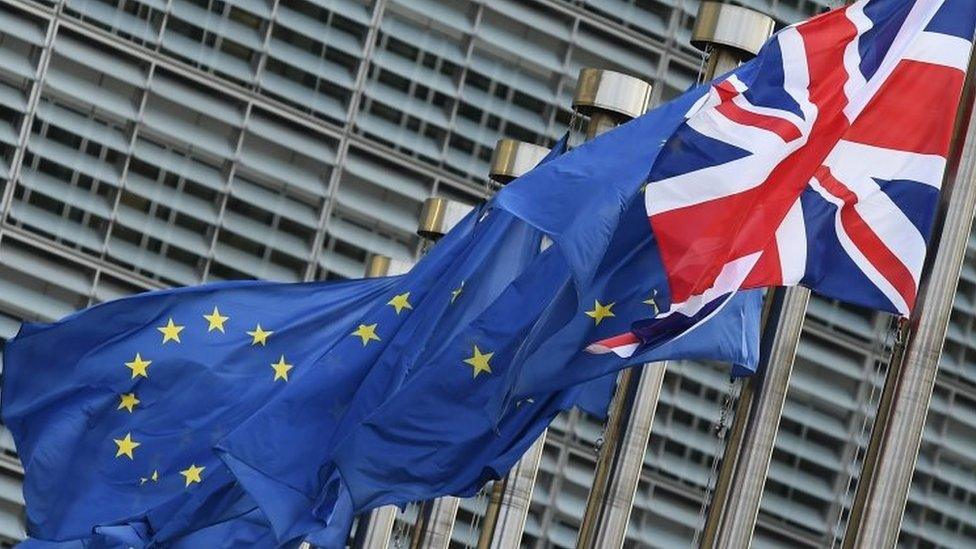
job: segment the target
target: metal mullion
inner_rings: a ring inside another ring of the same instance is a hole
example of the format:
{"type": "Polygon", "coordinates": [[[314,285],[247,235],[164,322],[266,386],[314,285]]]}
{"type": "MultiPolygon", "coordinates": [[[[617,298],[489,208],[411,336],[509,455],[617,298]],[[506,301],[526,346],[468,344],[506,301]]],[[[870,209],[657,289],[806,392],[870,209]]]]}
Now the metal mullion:
{"type": "MultiPolygon", "coordinates": [[[[92,190],[97,193],[97,187],[101,185],[108,185],[105,182],[74,170],[72,170],[71,186],[75,192],[80,191],[79,181],[82,176],[92,178],[92,190]]],[[[75,206],[64,203],[69,208],[77,208],[81,212],[81,225],[86,227],[94,216],[91,212],[75,206]]],[[[94,142],[82,136],[79,151],[78,149],[77,154],[88,156],[85,150],[89,144],[94,142]]],[[[95,144],[100,147],[101,153],[98,159],[104,163],[108,148],[96,142],[95,144]]],[[[92,195],[92,191],[87,192],[92,195]]],[[[65,217],[69,212],[65,212],[65,217]]]]}
{"type": "MultiPolygon", "coordinates": [[[[247,127],[253,110],[254,102],[248,102],[238,141],[236,145],[226,187],[226,192],[221,202],[214,238],[211,243],[204,279],[209,273],[209,267],[212,262],[218,234],[222,227],[222,223],[227,202],[230,197],[230,193],[236,173],[240,154],[247,131],[247,127]]],[[[258,65],[255,69],[255,84],[260,87],[258,75],[263,69],[266,62],[272,30],[279,3],[275,0],[272,6],[272,12],[267,27],[260,52],[261,56],[258,61],[258,65]]],[[[261,260],[265,263],[270,261],[273,250],[271,246],[260,242],[264,247],[261,260]]],[[[277,231],[281,217],[277,212],[269,211],[272,215],[271,228],[277,231]]],[[[231,6],[227,4],[227,10],[231,6]]]]}
{"type": "MultiPolygon", "coordinates": [[[[576,46],[576,40],[578,35],[580,24],[580,17],[575,17],[573,22],[567,47],[564,53],[562,63],[554,97],[558,100],[561,96],[561,92],[567,84],[567,75],[569,68],[569,64],[576,46]]],[[[549,104],[552,108],[551,114],[547,123],[547,134],[551,136],[555,128],[557,116],[559,112],[559,108],[557,104],[549,104]]]]}
{"type": "MultiPolygon", "coordinates": [[[[456,93],[446,129],[447,133],[441,149],[441,162],[445,162],[446,160],[450,142],[456,126],[457,113],[464,94],[464,84],[468,71],[472,54],[477,37],[481,21],[484,11],[484,5],[479,3],[477,9],[473,26],[471,32],[467,37],[468,41],[466,48],[464,61],[461,67],[461,72],[455,92],[456,93]]],[[[439,93],[431,88],[431,93],[439,93]]],[[[443,64],[443,57],[441,61],[443,64]]]]}
{"type": "MultiPolygon", "coordinates": [[[[69,180],[63,181],[69,189],[78,190],[78,180],[81,174],[78,170],[70,169],[71,173],[69,180]]],[[[38,135],[41,139],[48,140],[47,134],[52,126],[50,122],[40,120],[41,128],[38,135]]],[[[63,221],[67,221],[71,209],[76,206],[61,200],[62,210],[60,217],[63,221]]],[[[84,148],[89,139],[79,136],[80,142],[80,149],[75,151],[77,154],[86,155],[84,148]]],[[[35,163],[30,167],[34,170],[37,170],[37,165],[40,159],[45,157],[38,155],[34,155],[35,163]]],[[[82,226],[91,214],[87,212],[82,212],[82,226]]],[[[69,169],[68,167],[62,164],[65,169],[69,169]]]]}
{"type": "MultiPolygon", "coordinates": [[[[53,44],[59,29],[58,17],[62,5],[58,3],[54,10],[42,15],[32,12],[49,22],[45,38],[45,42],[41,49],[40,55],[28,99],[18,138],[18,144],[14,152],[7,179],[8,182],[0,199],[0,221],[6,225],[14,191],[18,184],[21,169],[37,108],[53,49],[53,44]]],[[[0,242],[4,234],[0,230],[0,242]]]]}
{"type": "MultiPolygon", "coordinates": [[[[225,36],[215,30],[204,28],[200,25],[203,31],[203,40],[200,45],[210,49],[211,59],[212,59],[221,53],[221,48],[222,44],[225,39],[225,36]],[[206,45],[208,35],[212,35],[214,38],[212,47],[206,45]]],[[[205,10],[211,13],[226,21],[226,17],[224,15],[231,5],[225,4],[225,11],[222,13],[216,13],[209,9],[205,10]]],[[[220,70],[215,64],[208,64],[212,71],[220,70]]],[[[210,6],[213,6],[213,0],[210,0],[210,6]]],[[[195,21],[193,24],[196,25],[195,21]]]]}
{"type": "Polygon", "coordinates": [[[247,127],[253,110],[253,102],[246,102],[244,117],[239,132],[234,152],[228,160],[230,164],[227,168],[227,175],[222,193],[218,214],[214,227],[215,227],[205,259],[204,267],[201,278],[202,283],[207,281],[214,258],[216,245],[222,229],[222,225],[234,178],[236,173],[241,151],[247,131],[247,127]]]}
{"type": "MultiPolygon", "coordinates": [[[[114,200],[101,250],[98,258],[103,261],[107,261],[108,247],[117,218],[119,205],[124,192],[139,130],[143,122],[146,104],[150,93],[151,83],[154,76],[156,64],[150,63],[148,72],[136,116],[132,123],[132,129],[118,189],[114,200]]],[[[91,289],[94,293],[95,286],[91,289]]]]}
{"type": "Polygon", "coordinates": [[[341,175],[350,144],[357,139],[353,131],[359,110],[359,103],[364,95],[365,81],[375,47],[377,35],[386,6],[386,0],[376,0],[363,51],[362,60],[356,78],[346,123],[340,136],[334,167],[330,175],[327,195],[323,200],[322,210],[313,241],[311,256],[303,280],[310,281],[315,279],[319,261],[322,253],[323,243],[328,233],[329,224],[336,204],[338,191],[341,184],[341,175]]]}
{"type": "MultiPolygon", "coordinates": [[[[219,91],[226,96],[243,102],[250,101],[264,109],[289,121],[325,136],[340,140],[344,134],[345,128],[277,102],[254,91],[174,60],[163,54],[119,37],[87,23],[63,17],[59,24],[102,44],[124,51],[126,55],[146,61],[154,61],[160,66],[183,77],[219,91]]],[[[367,151],[429,177],[442,179],[458,189],[474,194],[480,194],[482,186],[476,182],[458,178],[447,171],[424,162],[367,138],[351,133],[346,137],[350,142],[367,151]]],[[[33,13],[49,15],[52,11],[48,8],[34,5],[27,0],[0,0],[4,4],[12,5],[33,13]]],[[[385,0],[377,3],[385,6],[385,0]]]]}
{"type": "Polygon", "coordinates": [[[273,0],[270,16],[267,22],[267,26],[257,67],[255,71],[255,76],[254,81],[256,90],[261,89],[261,79],[269,56],[270,44],[274,28],[277,25],[276,20],[280,0],[273,0]]]}
{"type": "Polygon", "coordinates": [[[160,52],[163,46],[163,39],[169,20],[172,9],[172,4],[173,0],[166,0],[166,4],[163,13],[158,34],[156,41],[155,48],[148,50],[158,54],[160,52]]]}

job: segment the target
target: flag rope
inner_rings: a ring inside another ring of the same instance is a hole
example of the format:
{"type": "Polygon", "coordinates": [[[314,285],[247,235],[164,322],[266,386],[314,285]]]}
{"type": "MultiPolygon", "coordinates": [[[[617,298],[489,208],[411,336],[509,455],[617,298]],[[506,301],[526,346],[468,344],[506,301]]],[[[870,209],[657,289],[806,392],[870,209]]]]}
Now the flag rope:
{"type": "MultiPolygon", "coordinates": [[[[485,483],[474,497],[475,497],[477,509],[484,509],[483,513],[487,511],[488,495],[489,491],[487,487],[494,482],[501,482],[497,480],[490,483],[485,483]]],[[[480,528],[481,522],[485,515],[477,511],[472,514],[469,523],[471,533],[475,533],[480,532],[480,528]]],[[[470,536],[463,542],[466,549],[474,549],[478,540],[476,536],[474,546],[470,541],[470,536]]]]}
{"type": "MultiPolygon", "coordinates": [[[[871,420],[876,414],[878,404],[877,400],[881,385],[875,381],[884,379],[887,362],[882,360],[876,360],[874,366],[871,385],[871,391],[868,399],[862,403],[861,410],[863,416],[860,430],[857,436],[859,441],[864,439],[869,432],[871,420]]],[[[844,533],[841,529],[844,515],[844,503],[851,495],[854,487],[855,465],[866,454],[867,448],[858,443],[853,458],[847,467],[848,477],[844,493],[839,501],[840,506],[835,524],[831,531],[832,536],[830,545],[832,549],[842,540],[844,533]]],[[[884,339],[877,342],[872,354],[878,354],[891,347],[891,353],[896,352],[894,347],[903,344],[906,333],[901,329],[905,319],[892,316],[889,320],[887,331],[884,339]]]]}
{"type": "Polygon", "coordinates": [[[741,384],[738,378],[730,377],[724,398],[721,404],[719,422],[714,426],[715,442],[711,467],[705,485],[705,493],[699,511],[699,515],[693,539],[692,546],[698,546],[705,526],[707,510],[713,494],[718,469],[724,450],[729,425],[729,419],[733,406],[737,399],[741,384]]]}

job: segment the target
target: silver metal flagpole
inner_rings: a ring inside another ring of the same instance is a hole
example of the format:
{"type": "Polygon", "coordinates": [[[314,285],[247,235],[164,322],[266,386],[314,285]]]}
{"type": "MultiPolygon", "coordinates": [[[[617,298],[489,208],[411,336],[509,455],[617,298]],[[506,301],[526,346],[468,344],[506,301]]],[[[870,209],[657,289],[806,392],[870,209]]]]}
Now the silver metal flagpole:
{"type": "MultiPolygon", "coordinates": [[[[639,478],[648,439],[666,367],[665,363],[647,364],[643,369],[627,369],[620,374],[605,430],[604,443],[601,448],[577,542],[577,548],[622,546],[631,509],[639,478]]],[[[576,111],[589,117],[586,137],[590,139],[646,112],[650,103],[651,85],[645,81],[616,72],[593,69],[582,69],[573,102],[576,111]]]]}
{"type": "Polygon", "coordinates": [[[893,353],[843,542],[845,548],[871,549],[895,546],[903,516],[955,294],[971,231],[976,203],[976,113],[973,109],[975,61],[971,58],[956,128],[936,223],[937,230],[930,247],[936,254],[928,254],[915,308],[900,339],[906,342],[903,348],[896,347],[893,353]]]}
{"type": "Polygon", "coordinates": [[[532,445],[504,479],[500,493],[493,490],[490,506],[498,500],[498,509],[494,517],[490,507],[485,519],[485,524],[479,538],[478,549],[507,549],[520,546],[538,472],[545,445],[546,433],[543,433],[532,445]]]}
{"type": "MultiPolygon", "coordinates": [[[[622,374],[608,424],[605,447],[601,453],[596,476],[577,544],[578,548],[599,547],[622,547],[628,523],[666,368],[662,364],[648,367],[640,371],[630,370],[622,374]],[[636,383],[630,376],[640,375],[636,383]]],[[[772,31],[774,23],[769,17],[741,7],[711,3],[703,3],[700,10],[693,39],[708,39],[715,47],[708,59],[704,76],[707,80],[734,68],[746,57],[755,54],[772,31]]]]}
{"type": "MultiPolygon", "coordinates": [[[[387,549],[398,511],[397,507],[391,505],[375,509],[365,516],[360,516],[360,522],[351,545],[353,549],[387,549]]],[[[367,265],[365,276],[371,278],[397,275],[406,273],[414,264],[410,261],[393,259],[384,255],[373,255],[367,265]]]]}
{"type": "MultiPolygon", "coordinates": [[[[499,184],[504,184],[534,168],[550,150],[546,148],[512,139],[501,139],[495,144],[489,177],[493,181],[499,184]]],[[[451,495],[436,500],[432,503],[420,529],[414,539],[415,546],[427,549],[446,549],[451,541],[451,533],[454,529],[454,520],[457,514],[459,499],[451,495]]],[[[426,223],[422,214],[421,224],[426,223]]],[[[497,513],[497,505],[492,512],[497,513]]],[[[487,511],[491,511],[490,504],[487,511]]]]}
{"type": "Polygon", "coordinates": [[[509,473],[504,482],[504,488],[500,496],[499,508],[490,530],[487,525],[479,540],[478,549],[505,549],[520,546],[522,536],[531,501],[534,486],[545,444],[545,432],[533,444],[509,473]]]}
{"type": "MultiPolygon", "coordinates": [[[[428,198],[424,204],[418,224],[417,234],[428,242],[434,242],[445,234],[471,210],[470,206],[443,198],[428,198]]],[[[369,515],[361,518],[361,523],[351,545],[355,549],[386,549],[394,527],[398,510],[395,506],[385,506],[372,510],[369,515]]],[[[373,255],[367,265],[365,276],[368,278],[399,275],[408,272],[415,263],[411,261],[394,259],[383,255],[373,255]]],[[[452,512],[449,501],[446,506],[431,506],[426,503],[421,505],[418,511],[418,523],[414,525],[414,540],[419,540],[419,532],[426,530],[431,513],[435,512],[445,516],[450,513],[452,525],[453,517],[456,512],[456,501],[452,512]]]]}
{"type": "Polygon", "coordinates": [[[763,13],[739,6],[709,1],[700,4],[692,32],[691,43],[708,54],[707,63],[703,75],[705,81],[709,81],[737,67],[744,61],[756,55],[761,47],[774,31],[775,21],[763,13]]]}
{"type": "MultiPolygon", "coordinates": [[[[490,167],[489,179],[499,185],[505,184],[535,167],[550,150],[547,148],[524,142],[511,139],[501,139],[496,143],[490,167]]],[[[446,549],[449,544],[459,504],[458,497],[443,497],[433,503],[421,529],[418,540],[419,546],[429,549],[446,549]]],[[[500,499],[498,503],[489,502],[486,512],[485,529],[492,528],[498,515],[500,499]]],[[[493,490],[503,491],[504,481],[497,483],[493,490]]],[[[422,214],[422,225],[426,223],[422,214]]]]}
{"type": "MultiPolygon", "coordinates": [[[[505,184],[535,167],[550,150],[547,148],[511,139],[501,139],[496,144],[493,154],[489,175],[490,180],[499,185],[505,184]]],[[[417,523],[421,526],[416,528],[412,546],[428,549],[446,549],[449,544],[460,499],[453,497],[444,497],[425,504],[422,510],[423,519],[417,523]]],[[[446,233],[462,216],[456,215],[449,225],[440,221],[436,214],[441,208],[429,200],[421,217],[422,234],[436,239],[446,233]]],[[[490,503],[486,511],[487,521],[484,528],[492,528],[499,511],[500,500],[497,504],[490,503]]],[[[500,482],[496,488],[501,491],[504,484],[500,482]]]]}
{"type": "MultiPolygon", "coordinates": [[[[520,537],[528,507],[541,452],[544,442],[544,432],[514,467],[508,476],[493,483],[490,497],[482,524],[477,547],[483,549],[490,547],[496,532],[496,526],[500,524],[503,529],[513,528],[517,522],[520,537]],[[526,485],[525,474],[527,469],[531,469],[531,481],[526,485]],[[538,457],[533,458],[533,452],[538,446],[538,457]],[[524,512],[518,502],[525,501],[524,512]],[[522,511],[521,520],[516,517],[522,511]]],[[[499,185],[504,185],[534,168],[550,152],[548,148],[521,141],[505,138],[497,141],[491,160],[489,179],[499,185]]],[[[506,530],[506,534],[512,534],[506,530]]]]}
{"type": "MultiPolygon", "coordinates": [[[[767,296],[759,371],[755,377],[746,381],[740,395],[700,543],[701,547],[749,547],[751,540],[772,453],[810,292],[803,288],[775,289],[767,296]]],[[[741,7],[709,2],[701,5],[692,34],[692,43],[710,54],[705,79],[710,80],[756,54],[774,30],[774,21],[766,15],[741,7]]]]}
{"type": "Polygon", "coordinates": [[[757,376],[746,381],[740,396],[705,526],[700,546],[704,548],[749,547],[750,545],[773,450],[810,292],[803,288],[780,288],[770,292],[761,345],[761,360],[757,376]]]}
{"type": "MultiPolygon", "coordinates": [[[[451,496],[434,501],[421,504],[418,513],[418,522],[414,526],[411,546],[446,547],[449,542],[459,501],[451,496]]],[[[510,139],[501,139],[495,144],[489,178],[500,186],[531,170],[549,152],[548,148],[510,139]]],[[[418,225],[418,234],[432,243],[445,234],[471,209],[467,205],[440,198],[430,198],[425,202],[418,225]]],[[[371,512],[368,519],[353,540],[353,549],[385,549],[388,545],[398,511],[395,506],[384,506],[371,512]]],[[[381,255],[374,255],[367,266],[366,277],[389,276],[406,273],[414,263],[394,259],[381,255]]]]}
{"type": "MultiPolygon", "coordinates": [[[[418,514],[418,519],[413,528],[410,548],[429,548],[446,549],[449,543],[459,502],[457,497],[447,496],[421,504],[418,514]]],[[[427,198],[424,204],[419,221],[417,233],[430,242],[435,242],[446,234],[472,210],[472,206],[444,198],[427,198]]]]}

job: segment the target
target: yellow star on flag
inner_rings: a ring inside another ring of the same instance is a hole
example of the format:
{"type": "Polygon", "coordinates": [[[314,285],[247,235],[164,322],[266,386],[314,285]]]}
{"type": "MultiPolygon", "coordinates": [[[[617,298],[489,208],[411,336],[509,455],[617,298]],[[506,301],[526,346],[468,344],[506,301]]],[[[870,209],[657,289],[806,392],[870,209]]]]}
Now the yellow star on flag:
{"type": "Polygon", "coordinates": [[[209,324],[208,329],[208,333],[214,330],[218,330],[222,333],[224,333],[224,322],[228,320],[229,317],[221,315],[217,307],[215,306],[212,313],[208,315],[203,315],[203,318],[207,320],[209,324]]]}
{"type": "Polygon", "coordinates": [[[163,339],[162,343],[164,344],[170,341],[174,341],[181,344],[179,333],[184,329],[184,326],[174,324],[173,318],[169,318],[167,325],[162,327],[157,327],[157,330],[163,334],[163,339]]]}
{"type": "Polygon", "coordinates": [[[151,365],[152,361],[142,359],[141,355],[138,352],[132,362],[126,362],[124,365],[131,369],[132,373],[131,378],[136,378],[137,376],[148,377],[147,368],[151,365]]]}
{"type": "Polygon", "coordinates": [[[364,348],[370,340],[380,341],[380,337],[377,336],[375,332],[377,325],[376,323],[370,325],[360,324],[356,330],[351,335],[360,337],[364,348]]]}
{"type": "Polygon", "coordinates": [[[480,349],[474,344],[473,355],[469,358],[463,361],[473,367],[473,377],[476,378],[481,372],[492,373],[489,362],[494,353],[492,352],[486,353],[482,353],[480,349]]]}
{"type": "Polygon", "coordinates": [[[464,281],[462,281],[458,287],[451,291],[451,303],[453,304],[458,297],[462,294],[464,285],[464,281]]]}
{"type": "Polygon", "coordinates": [[[394,296],[387,304],[393,306],[398,316],[403,309],[412,309],[412,307],[408,300],[411,292],[405,292],[405,293],[394,296]]]}
{"type": "Polygon", "coordinates": [[[140,485],[142,485],[151,480],[154,482],[158,482],[158,470],[154,470],[151,476],[147,478],[148,477],[141,477],[140,480],[140,485]]]}
{"type": "Polygon", "coordinates": [[[655,316],[660,312],[660,310],[655,298],[657,294],[656,289],[652,295],[649,299],[643,301],[643,303],[653,307],[655,316]]]}
{"type": "Polygon", "coordinates": [[[274,333],[273,331],[263,330],[260,324],[257,324],[255,330],[245,332],[252,337],[252,341],[251,346],[255,345],[260,344],[265,347],[268,337],[274,333]]]}
{"type": "Polygon", "coordinates": [[[286,363],[283,355],[282,354],[278,362],[271,365],[275,372],[273,381],[277,381],[278,379],[282,379],[287,382],[288,380],[288,373],[293,367],[293,365],[286,363]]]}
{"type": "Polygon", "coordinates": [[[185,487],[189,487],[193,483],[199,483],[202,481],[201,474],[205,467],[206,466],[196,466],[195,464],[191,464],[186,470],[180,471],[180,474],[185,477],[185,487]]]}
{"type": "Polygon", "coordinates": [[[127,456],[130,460],[135,458],[134,457],[133,451],[142,444],[131,439],[131,433],[127,433],[123,439],[113,439],[117,447],[117,452],[115,457],[127,456]]]}
{"type": "Polygon", "coordinates": [[[584,313],[594,319],[596,325],[599,325],[604,318],[613,317],[615,316],[611,309],[616,303],[610,303],[607,305],[603,305],[597,300],[595,300],[595,305],[593,311],[587,311],[584,313]]]}
{"type": "Polygon", "coordinates": [[[141,402],[134,393],[128,393],[120,395],[120,402],[117,408],[118,410],[125,409],[130,413],[132,413],[135,406],[141,402]]]}

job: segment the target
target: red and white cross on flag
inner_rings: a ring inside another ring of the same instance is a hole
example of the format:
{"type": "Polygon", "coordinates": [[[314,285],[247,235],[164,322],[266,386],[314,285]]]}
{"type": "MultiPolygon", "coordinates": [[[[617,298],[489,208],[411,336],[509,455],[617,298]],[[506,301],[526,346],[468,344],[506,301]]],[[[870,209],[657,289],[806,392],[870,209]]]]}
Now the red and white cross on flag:
{"type": "Polygon", "coordinates": [[[737,289],[803,284],[826,296],[907,316],[914,302],[971,46],[974,14],[973,3],[961,0],[867,0],[787,28],[775,35],[754,60],[712,86],[709,92],[689,111],[686,122],[671,139],[677,144],[657,159],[645,192],[646,209],[667,274],[673,312],[692,314],[714,299],[737,289]]]}

